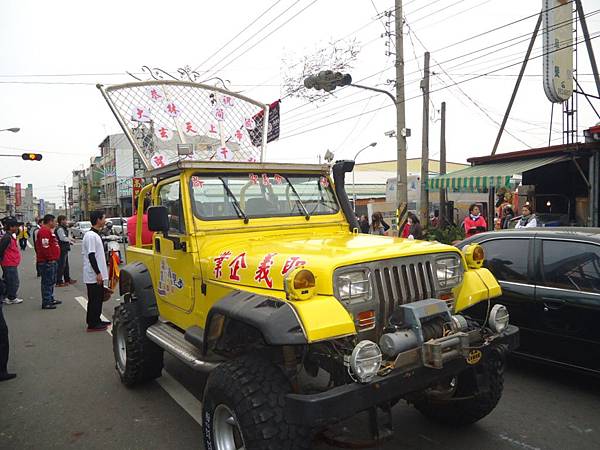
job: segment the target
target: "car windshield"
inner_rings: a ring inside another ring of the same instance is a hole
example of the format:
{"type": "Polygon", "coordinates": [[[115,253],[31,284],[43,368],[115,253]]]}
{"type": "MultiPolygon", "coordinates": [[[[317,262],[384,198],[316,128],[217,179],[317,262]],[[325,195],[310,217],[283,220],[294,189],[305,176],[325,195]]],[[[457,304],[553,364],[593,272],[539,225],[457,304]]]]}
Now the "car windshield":
{"type": "Polygon", "coordinates": [[[80,228],[85,229],[91,228],[91,222],[80,222],[79,224],[80,228]]]}
{"type": "Polygon", "coordinates": [[[199,173],[193,175],[190,182],[195,216],[205,220],[266,217],[327,215],[337,213],[339,208],[328,177],[318,174],[252,173],[203,174],[199,173]]]}

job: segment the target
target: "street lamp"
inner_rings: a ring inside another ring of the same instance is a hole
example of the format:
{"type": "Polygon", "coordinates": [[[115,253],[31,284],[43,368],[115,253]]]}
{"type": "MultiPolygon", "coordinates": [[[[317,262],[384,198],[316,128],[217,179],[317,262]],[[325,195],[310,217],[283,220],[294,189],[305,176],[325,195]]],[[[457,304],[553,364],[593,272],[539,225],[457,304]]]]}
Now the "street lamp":
{"type": "MultiPolygon", "coordinates": [[[[353,194],[353,210],[355,214],[356,212],[356,204],[357,198],[355,186],[355,170],[352,171],[353,194]]],[[[353,161],[356,162],[356,160],[360,153],[370,147],[375,147],[377,144],[377,142],[372,142],[372,143],[359,150],[354,157],[353,161]]]]}
{"type": "Polygon", "coordinates": [[[6,177],[0,179],[0,182],[4,182],[2,181],[10,178],[19,178],[22,176],[20,175],[15,175],[6,177]]]}
{"type": "Polygon", "coordinates": [[[18,127],[11,127],[13,128],[1,129],[0,128],[0,132],[3,131],[9,131],[15,133],[19,132],[20,130],[20,128],[18,127]]]}
{"type": "MultiPolygon", "coordinates": [[[[337,87],[350,86],[383,94],[387,96],[393,103],[396,109],[397,120],[396,141],[397,139],[396,196],[397,207],[400,209],[403,205],[403,211],[398,211],[399,216],[399,221],[398,228],[401,230],[407,218],[406,213],[408,204],[407,183],[406,152],[406,138],[410,136],[410,129],[405,128],[404,123],[404,100],[396,99],[396,97],[386,90],[353,83],[351,75],[330,70],[326,70],[305,78],[303,84],[308,89],[322,90],[326,92],[334,91],[337,87]]],[[[404,86],[400,83],[401,89],[403,93],[404,86]]],[[[402,61],[401,55],[396,61],[402,61]]]]}

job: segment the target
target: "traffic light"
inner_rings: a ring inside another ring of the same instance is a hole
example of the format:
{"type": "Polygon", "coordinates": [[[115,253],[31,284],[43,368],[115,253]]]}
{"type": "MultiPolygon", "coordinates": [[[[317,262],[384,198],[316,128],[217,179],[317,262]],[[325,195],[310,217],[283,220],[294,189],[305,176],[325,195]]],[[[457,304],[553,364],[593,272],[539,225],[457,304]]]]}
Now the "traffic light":
{"type": "Polygon", "coordinates": [[[332,91],[338,87],[346,86],[352,84],[352,78],[350,74],[343,74],[340,72],[333,72],[332,70],[320,71],[317,75],[311,75],[304,80],[304,86],[308,89],[313,88],[317,90],[323,90],[327,92],[332,91]]]}
{"type": "Polygon", "coordinates": [[[32,153],[23,153],[22,155],[22,159],[28,161],[41,161],[42,159],[42,154],[32,153]]]}

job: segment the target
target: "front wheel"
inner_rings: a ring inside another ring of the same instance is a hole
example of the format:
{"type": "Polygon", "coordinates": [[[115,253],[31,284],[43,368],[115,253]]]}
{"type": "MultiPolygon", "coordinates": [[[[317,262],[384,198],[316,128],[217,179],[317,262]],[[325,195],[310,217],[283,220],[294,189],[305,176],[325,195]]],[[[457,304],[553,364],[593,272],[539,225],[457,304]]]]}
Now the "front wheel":
{"type": "Polygon", "coordinates": [[[153,321],[141,316],[133,303],[125,303],[116,307],[113,319],[113,350],[116,363],[116,368],[123,383],[128,386],[134,386],[161,376],[163,365],[163,350],[147,338],[146,331],[153,321]]]}
{"type": "Polygon", "coordinates": [[[456,426],[465,426],[476,422],[491,413],[498,403],[502,395],[504,378],[504,357],[498,352],[490,352],[488,358],[479,366],[466,370],[455,377],[449,379],[444,382],[421,393],[413,402],[415,407],[425,416],[440,423],[456,426]]]}
{"type": "Polygon", "coordinates": [[[205,389],[203,403],[203,429],[205,448],[216,450],[232,450],[236,449],[255,450],[298,450],[311,448],[310,433],[307,429],[293,425],[287,422],[284,416],[283,406],[285,401],[285,395],[291,391],[290,383],[279,368],[260,356],[249,355],[220,365],[211,373],[205,389]]]}

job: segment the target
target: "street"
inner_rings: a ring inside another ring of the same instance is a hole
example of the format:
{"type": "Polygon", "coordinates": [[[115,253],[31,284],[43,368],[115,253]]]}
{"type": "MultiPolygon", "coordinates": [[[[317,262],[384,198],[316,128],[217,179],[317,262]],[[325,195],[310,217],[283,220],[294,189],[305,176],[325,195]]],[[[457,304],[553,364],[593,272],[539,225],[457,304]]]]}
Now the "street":
{"type": "MultiPolygon", "coordinates": [[[[173,448],[192,449],[202,447],[200,403],[203,379],[167,354],[162,378],[141,388],[129,389],[121,384],[115,371],[110,334],[106,333],[85,333],[85,289],[81,282],[69,287],[56,289],[56,298],[64,302],[57,310],[44,311],[40,309],[39,282],[35,277],[33,251],[29,248],[24,253],[20,271],[22,305],[4,305],[4,312],[10,330],[11,350],[9,368],[18,374],[17,379],[0,384],[0,449],[90,448],[155,449],[173,448]]],[[[378,447],[384,449],[419,449],[423,448],[458,449],[600,449],[600,385],[596,379],[520,361],[512,361],[506,374],[504,396],[494,412],[472,427],[461,429],[446,428],[428,421],[413,408],[401,403],[394,408],[395,436],[378,447]]],[[[357,437],[368,438],[368,430],[365,414],[343,425],[357,437]]],[[[70,255],[72,277],[81,279],[81,242],[76,243],[70,255]]],[[[116,300],[111,300],[104,305],[104,314],[110,319],[116,300]]],[[[330,449],[323,441],[318,439],[313,448],[330,449]]]]}

